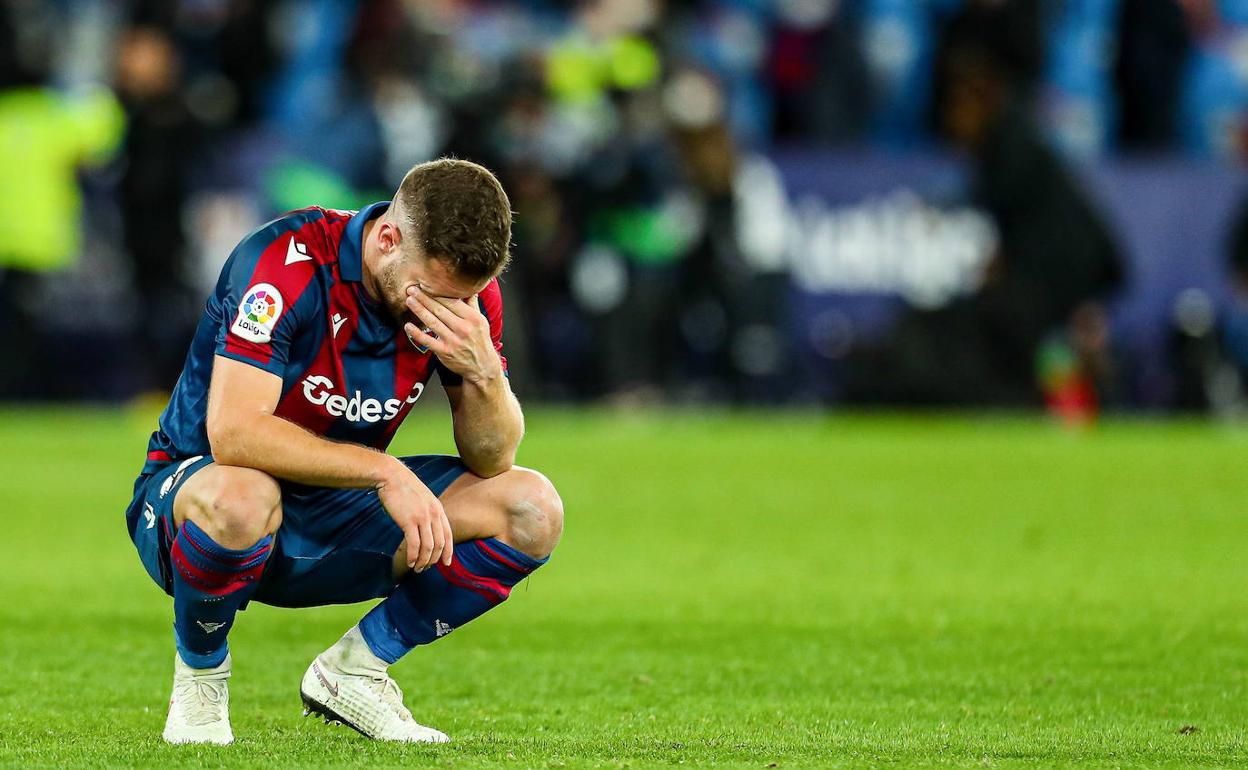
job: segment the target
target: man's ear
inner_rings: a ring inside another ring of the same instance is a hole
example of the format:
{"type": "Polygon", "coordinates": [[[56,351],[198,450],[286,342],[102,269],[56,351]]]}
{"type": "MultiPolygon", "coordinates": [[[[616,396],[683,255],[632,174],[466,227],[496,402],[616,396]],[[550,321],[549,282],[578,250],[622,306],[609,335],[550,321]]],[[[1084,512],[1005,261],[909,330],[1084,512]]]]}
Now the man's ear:
{"type": "Polygon", "coordinates": [[[399,248],[401,244],[402,237],[401,233],[396,224],[386,221],[382,221],[378,226],[378,243],[384,253],[389,253],[399,248]]]}

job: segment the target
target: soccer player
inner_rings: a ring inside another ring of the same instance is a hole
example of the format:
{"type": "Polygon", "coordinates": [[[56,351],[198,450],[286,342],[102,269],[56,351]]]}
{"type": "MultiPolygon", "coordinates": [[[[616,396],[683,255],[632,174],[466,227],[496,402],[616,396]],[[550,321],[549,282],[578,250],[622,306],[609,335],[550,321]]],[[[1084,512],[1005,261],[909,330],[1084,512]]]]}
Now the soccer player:
{"type": "Polygon", "coordinates": [[[502,302],[497,278],[509,259],[511,213],[508,198],[496,178],[480,165],[458,160],[438,160],[411,168],[393,199],[351,213],[310,207],[271,221],[244,239],[228,259],[192,342],[184,370],[155,431],[127,513],[127,526],[148,574],[174,599],[174,687],[163,736],[170,743],[231,743],[227,687],[232,665],[227,640],[237,612],[252,600],[276,606],[299,607],[384,599],[309,665],[300,685],[306,712],[343,722],[375,740],[445,742],[448,736],[415,722],[387,668],[418,645],[429,644],[505,600],[514,586],[546,561],[562,533],[562,502],[550,482],[538,472],[512,466],[523,431],[522,410],[509,388],[501,344],[502,302]],[[449,399],[458,456],[390,456],[384,450],[436,370],[449,399]]]}

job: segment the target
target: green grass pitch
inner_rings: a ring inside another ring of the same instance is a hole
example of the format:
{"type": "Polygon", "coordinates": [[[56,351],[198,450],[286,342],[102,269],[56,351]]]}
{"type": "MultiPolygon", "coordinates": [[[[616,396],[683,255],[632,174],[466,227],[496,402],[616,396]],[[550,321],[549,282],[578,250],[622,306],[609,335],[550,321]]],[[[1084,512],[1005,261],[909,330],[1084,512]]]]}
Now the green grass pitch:
{"type": "MultiPolygon", "coordinates": [[[[0,413],[0,762],[2,766],[570,768],[714,767],[1244,767],[1248,762],[1248,435],[1195,423],[1110,422],[1078,435],[1039,421],[982,417],[841,417],[812,414],[617,414],[533,410],[521,461],[546,471],[561,489],[569,513],[564,541],[554,559],[497,611],[399,663],[394,671],[417,718],[448,732],[455,742],[439,748],[372,744],[349,730],[302,719],[297,686],[307,662],[364,613],[364,605],[291,611],[253,605],[233,633],[232,714],[237,743],[227,748],[167,747],[159,740],[171,678],[170,603],[146,577],[124,532],[122,514],[154,415],[96,409],[0,413]]],[[[412,453],[451,450],[447,418],[426,406],[402,433],[394,449],[412,453]]]]}

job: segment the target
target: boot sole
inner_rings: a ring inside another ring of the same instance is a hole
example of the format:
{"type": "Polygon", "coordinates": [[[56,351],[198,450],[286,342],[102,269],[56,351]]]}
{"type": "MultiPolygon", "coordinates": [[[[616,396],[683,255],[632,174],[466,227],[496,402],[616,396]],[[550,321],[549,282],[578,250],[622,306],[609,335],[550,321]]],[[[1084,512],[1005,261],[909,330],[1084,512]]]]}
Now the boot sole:
{"type": "Polygon", "coordinates": [[[303,714],[305,718],[314,715],[323,719],[324,723],[328,725],[345,725],[363,736],[372,740],[387,742],[401,742],[432,745],[439,745],[449,742],[449,740],[439,741],[394,741],[390,739],[377,738],[369,734],[327,705],[316,700],[301,689],[300,695],[304,706],[303,714]]]}
{"type": "Polygon", "coordinates": [[[324,723],[330,725],[344,725],[354,730],[361,735],[370,739],[376,740],[350,721],[325,704],[318,702],[301,689],[300,693],[304,708],[304,716],[317,716],[323,719],[324,723]]]}

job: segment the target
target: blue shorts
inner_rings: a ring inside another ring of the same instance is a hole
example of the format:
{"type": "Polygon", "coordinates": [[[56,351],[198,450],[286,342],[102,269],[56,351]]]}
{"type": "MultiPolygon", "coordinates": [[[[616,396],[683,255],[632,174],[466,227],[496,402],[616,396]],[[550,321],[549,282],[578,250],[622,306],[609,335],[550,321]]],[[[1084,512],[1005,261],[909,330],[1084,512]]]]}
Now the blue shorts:
{"type": "MultiPolygon", "coordinates": [[[[303,607],[356,602],[388,596],[394,588],[393,560],[404,535],[383,508],[375,490],[320,488],[282,482],[282,519],[271,556],[253,599],[262,603],[284,607],[303,607]]],[[[136,480],[133,500],[127,510],[127,527],[148,575],[167,593],[172,594],[170,550],[176,530],[172,505],[178,489],[195,473],[212,463],[211,455],[178,460],[136,480]]],[[[450,484],[468,469],[457,456],[421,455],[400,458],[436,496],[441,496],[450,484]]]]}

